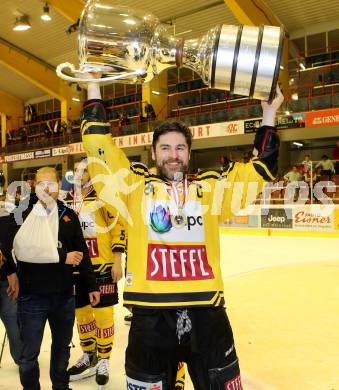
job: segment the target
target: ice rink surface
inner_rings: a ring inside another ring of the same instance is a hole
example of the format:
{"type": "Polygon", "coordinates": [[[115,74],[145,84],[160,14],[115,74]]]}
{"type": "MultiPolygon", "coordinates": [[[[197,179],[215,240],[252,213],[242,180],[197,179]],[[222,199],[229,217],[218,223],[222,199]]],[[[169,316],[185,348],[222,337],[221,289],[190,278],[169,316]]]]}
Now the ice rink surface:
{"type": "MultiPolygon", "coordinates": [[[[221,233],[222,272],[224,277],[226,305],[233,329],[241,367],[244,390],[339,390],[339,238],[316,238],[243,235],[238,234],[234,235],[221,233]]],[[[110,365],[110,382],[104,389],[122,390],[126,388],[124,377],[124,353],[127,341],[129,327],[124,324],[123,318],[127,311],[120,303],[115,310],[115,340],[110,365]]],[[[18,375],[18,369],[11,360],[7,344],[0,369],[0,389],[16,390],[21,388],[18,375]]],[[[50,335],[47,325],[40,356],[41,384],[42,390],[51,389],[48,373],[49,365],[50,335]]],[[[93,378],[78,382],[71,383],[70,387],[74,390],[97,389],[95,382],[93,378]]],[[[73,340],[77,347],[71,349],[71,364],[81,355],[75,328],[73,340]]],[[[4,328],[0,323],[0,343],[3,339],[4,328]]],[[[193,386],[188,381],[186,389],[192,390],[193,386]]],[[[123,284],[119,283],[122,291],[123,284]]]]}

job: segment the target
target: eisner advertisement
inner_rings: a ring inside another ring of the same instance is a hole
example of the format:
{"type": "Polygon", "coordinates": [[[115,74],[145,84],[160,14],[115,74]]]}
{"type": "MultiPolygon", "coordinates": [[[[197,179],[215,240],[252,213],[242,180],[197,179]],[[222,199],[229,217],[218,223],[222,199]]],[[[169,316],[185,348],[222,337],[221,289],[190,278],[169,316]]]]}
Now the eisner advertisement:
{"type": "Polygon", "coordinates": [[[330,207],[322,207],[313,206],[309,207],[305,207],[295,208],[293,212],[293,225],[294,229],[299,230],[329,231],[333,230],[333,209],[330,207]]]}

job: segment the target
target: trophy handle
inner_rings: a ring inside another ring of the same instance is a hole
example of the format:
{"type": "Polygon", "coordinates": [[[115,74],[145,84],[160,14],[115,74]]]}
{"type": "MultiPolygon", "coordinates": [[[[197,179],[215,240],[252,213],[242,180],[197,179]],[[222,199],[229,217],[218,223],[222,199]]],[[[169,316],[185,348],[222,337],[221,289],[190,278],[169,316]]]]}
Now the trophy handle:
{"type": "Polygon", "coordinates": [[[105,71],[100,65],[96,68],[88,66],[88,69],[75,69],[74,65],[66,62],[61,64],[57,66],[56,70],[56,74],[61,78],[68,81],[78,83],[84,83],[89,82],[102,84],[111,81],[117,80],[122,78],[126,79],[132,76],[140,75],[138,71],[122,73],[117,75],[111,76],[106,76],[102,78],[93,79],[91,78],[82,78],[70,76],[64,73],[63,74],[64,69],[68,69],[74,74],[84,74],[90,72],[100,72],[105,71]]]}

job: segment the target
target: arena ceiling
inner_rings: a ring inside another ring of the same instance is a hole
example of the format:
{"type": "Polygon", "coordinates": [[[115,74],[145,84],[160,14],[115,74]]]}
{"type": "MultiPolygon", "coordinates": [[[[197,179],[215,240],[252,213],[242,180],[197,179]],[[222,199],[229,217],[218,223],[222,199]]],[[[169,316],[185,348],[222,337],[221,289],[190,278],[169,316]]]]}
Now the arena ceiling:
{"type": "MultiPolygon", "coordinates": [[[[66,32],[74,21],[69,13],[67,18],[64,13],[57,9],[60,3],[68,4],[71,10],[73,4],[79,5],[80,0],[50,0],[50,13],[53,19],[49,22],[43,22],[40,18],[44,2],[40,0],[2,0],[0,10],[0,46],[7,48],[9,54],[12,50],[22,50],[27,56],[27,67],[32,60],[40,60],[47,66],[55,67],[63,61],[77,63],[76,49],[77,45],[76,41],[77,37],[76,33],[67,34],[66,32]],[[16,32],[12,30],[15,18],[19,12],[29,15],[32,29],[22,32],[16,32]]],[[[144,0],[117,0],[117,2],[136,8],[144,9],[153,13],[162,21],[169,23],[168,28],[170,32],[189,38],[197,37],[203,34],[210,28],[221,23],[232,24],[238,24],[236,17],[225,4],[229,0],[168,0],[164,1],[144,0]]],[[[307,34],[339,28],[339,0],[265,0],[265,3],[277,20],[284,24],[290,36],[302,36],[307,34]]],[[[15,67],[11,68],[5,65],[1,54],[0,59],[0,90],[24,100],[45,95],[46,93],[24,77],[16,72],[15,67]]],[[[252,3],[262,12],[260,6],[263,0],[247,0],[252,3]]],[[[76,12],[75,5],[72,10],[76,12]]]]}

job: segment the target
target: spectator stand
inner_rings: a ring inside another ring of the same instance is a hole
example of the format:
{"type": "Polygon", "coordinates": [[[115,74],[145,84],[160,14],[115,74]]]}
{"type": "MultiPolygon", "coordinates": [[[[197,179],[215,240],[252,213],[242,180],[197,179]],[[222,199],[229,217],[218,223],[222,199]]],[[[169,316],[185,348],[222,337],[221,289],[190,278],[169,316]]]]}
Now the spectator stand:
{"type": "MultiPolygon", "coordinates": [[[[321,168],[315,170],[315,166],[321,161],[312,161],[312,165],[309,172],[305,172],[304,165],[302,164],[294,164],[296,165],[301,176],[300,181],[307,183],[309,189],[307,198],[303,197],[303,193],[300,193],[300,186],[295,182],[296,190],[296,200],[297,200],[304,204],[321,204],[328,203],[339,204],[339,174],[327,175],[322,173],[321,168]],[[323,185],[320,196],[316,197],[315,190],[315,186],[321,181],[323,185]]],[[[286,189],[289,183],[285,180],[283,176],[279,176],[274,182],[267,184],[267,192],[257,198],[257,204],[268,198],[269,193],[270,204],[287,204],[291,203],[291,199],[287,195],[286,189]]],[[[293,185],[293,182],[289,184],[293,185]]]]}

